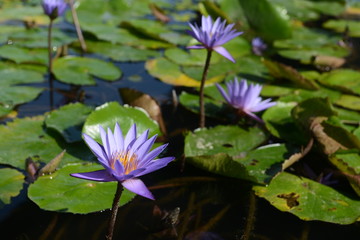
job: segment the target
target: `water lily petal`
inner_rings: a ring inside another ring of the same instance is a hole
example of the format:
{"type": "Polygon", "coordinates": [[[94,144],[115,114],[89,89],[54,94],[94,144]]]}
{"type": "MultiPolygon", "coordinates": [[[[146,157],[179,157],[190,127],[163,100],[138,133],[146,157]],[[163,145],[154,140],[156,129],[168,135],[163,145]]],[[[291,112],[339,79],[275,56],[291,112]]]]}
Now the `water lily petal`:
{"type": "Polygon", "coordinates": [[[136,178],[132,178],[124,181],[122,183],[123,186],[130,191],[149,199],[153,200],[155,199],[153,195],[152,194],[141,180],[136,178]]]}
{"type": "Polygon", "coordinates": [[[95,181],[104,182],[116,181],[116,180],[113,176],[109,174],[107,170],[103,169],[105,170],[100,170],[91,172],[77,173],[69,174],[72,176],[78,178],[95,181]]]}
{"type": "Polygon", "coordinates": [[[231,61],[235,63],[235,60],[225,48],[221,46],[218,46],[214,48],[214,50],[231,61]]]}

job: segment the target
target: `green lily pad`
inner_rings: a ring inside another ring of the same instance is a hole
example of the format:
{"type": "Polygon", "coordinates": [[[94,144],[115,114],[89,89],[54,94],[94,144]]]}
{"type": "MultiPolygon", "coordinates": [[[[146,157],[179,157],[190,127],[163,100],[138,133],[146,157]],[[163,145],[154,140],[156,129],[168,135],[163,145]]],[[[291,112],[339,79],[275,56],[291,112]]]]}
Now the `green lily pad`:
{"type": "Polygon", "coordinates": [[[43,128],[44,116],[39,116],[31,118],[16,119],[12,122],[9,122],[5,125],[0,125],[0,131],[3,137],[7,141],[0,141],[0,163],[13,166],[20,169],[25,169],[25,160],[30,157],[35,161],[39,161],[45,163],[47,163],[57,155],[62,152],[64,148],[68,151],[64,156],[59,166],[63,166],[68,163],[83,162],[83,160],[90,160],[89,153],[85,154],[86,146],[72,145],[73,146],[65,145],[59,146],[58,141],[61,142],[61,139],[56,139],[49,135],[43,128]],[[82,160],[70,154],[75,154],[84,159],[82,160]],[[83,152],[80,154],[76,152],[76,151],[83,152]]]}
{"type": "MultiPolygon", "coordinates": [[[[41,208],[45,210],[63,212],[67,212],[84,214],[103,210],[111,208],[116,189],[117,182],[98,182],[75,178],[70,176],[71,173],[88,172],[102,169],[102,166],[97,164],[88,165],[78,164],[66,166],[55,172],[50,175],[41,176],[29,187],[28,194],[29,198],[41,208]]],[[[123,205],[130,201],[134,198],[135,194],[124,189],[121,196],[120,205],[123,205]]]]}
{"type": "Polygon", "coordinates": [[[334,104],[345,108],[359,111],[360,109],[360,97],[351,95],[344,94],[340,96],[340,97],[334,104]]]}
{"type": "Polygon", "coordinates": [[[48,60],[48,53],[47,49],[29,49],[20,47],[13,45],[4,45],[0,47],[0,56],[4,58],[9,59],[15,62],[16,63],[39,63],[45,65],[47,64],[48,60]]]}
{"type": "Polygon", "coordinates": [[[326,73],[322,74],[319,80],[321,83],[329,87],[348,93],[360,95],[360,72],[354,70],[348,69],[339,69],[326,73]]]}
{"type": "Polygon", "coordinates": [[[98,59],[77,57],[69,56],[70,57],[59,58],[54,61],[53,67],[53,71],[57,79],[62,82],[71,84],[82,85],[95,85],[96,83],[93,77],[94,76],[110,81],[114,81],[119,79],[122,73],[120,69],[116,67],[111,63],[103,61],[98,59]]]}
{"type": "Polygon", "coordinates": [[[209,156],[220,153],[224,153],[230,156],[236,156],[242,153],[250,150],[258,146],[265,141],[267,137],[265,133],[258,128],[253,128],[245,129],[235,126],[222,126],[220,125],[213,128],[207,129],[199,129],[194,132],[190,132],[185,139],[185,145],[184,152],[186,157],[205,156],[209,156]]]}
{"type": "Polygon", "coordinates": [[[147,113],[143,109],[139,108],[135,108],[126,106],[122,106],[116,102],[110,102],[102,105],[96,108],[87,118],[83,128],[83,132],[100,142],[99,125],[100,125],[105,129],[110,128],[112,131],[114,128],[116,123],[120,123],[119,124],[122,130],[123,134],[126,134],[127,132],[134,123],[136,124],[138,133],[141,133],[148,129],[150,129],[149,135],[151,136],[155,134],[161,134],[159,127],[155,121],[151,119],[147,113]]]}
{"type": "MultiPolygon", "coordinates": [[[[177,86],[197,87],[200,86],[200,80],[196,80],[190,77],[185,74],[180,70],[180,66],[170,61],[165,58],[157,58],[146,61],[145,67],[150,74],[155,77],[159,78],[163,82],[177,86]]],[[[220,82],[225,76],[221,75],[210,78],[206,80],[206,84],[210,84],[216,82],[220,82]]]]}
{"type": "Polygon", "coordinates": [[[13,108],[17,105],[32,101],[33,100],[38,97],[43,90],[42,88],[38,88],[25,86],[5,86],[0,88],[0,104],[4,106],[11,107],[13,108]]]}
{"type": "Polygon", "coordinates": [[[0,63],[0,86],[8,86],[18,84],[35,83],[39,83],[44,81],[44,78],[42,74],[36,71],[26,69],[22,69],[21,66],[18,66],[10,64],[6,64],[0,63]]]}
{"type": "Polygon", "coordinates": [[[9,204],[11,202],[11,198],[17,196],[20,192],[23,187],[24,181],[25,176],[20,172],[14,169],[6,168],[2,168],[4,169],[0,169],[0,190],[1,188],[0,195],[0,208],[2,208],[5,204],[9,204]]]}
{"type": "Polygon", "coordinates": [[[263,115],[262,118],[264,121],[268,130],[269,130],[271,134],[280,139],[295,143],[302,145],[306,144],[309,136],[297,125],[291,115],[291,111],[297,104],[293,102],[286,103],[278,101],[276,105],[266,110],[263,115]]]}
{"type": "Polygon", "coordinates": [[[282,172],[273,179],[268,186],[254,186],[253,188],[257,196],[267,199],[273,206],[282,211],[291,213],[303,220],[315,220],[340,224],[349,224],[357,221],[360,217],[360,201],[344,195],[330,187],[308,179],[303,177],[299,177],[285,172],[282,172]]]}
{"type": "Polygon", "coordinates": [[[289,18],[284,8],[276,5],[267,0],[260,0],[254,1],[240,0],[240,3],[243,9],[245,15],[251,27],[264,39],[270,41],[277,39],[282,39],[291,37],[292,31],[290,23],[289,18]],[[261,18],[258,16],[262,16],[261,18]]]}
{"type": "Polygon", "coordinates": [[[48,128],[54,129],[60,133],[68,143],[76,142],[82,140],[81,133],[83,125],[87,117],[91,112],[94,109],[88,106],[79,103],[73,103],[75,104],[70,104],[63,106],[57,110],[50,113],[46,118],[45,123],[48,128]]]}
{"type": "Polygon", "coordinates": [[[341,33],[345,33],[345,32],[351,37],[360,37],[360,22],[353,20],[346,19],[348,20],[346,20],[340,19],[336,20],[330,20],[324,23],[322,27],[327,28],[335,31],[341,33]]]}
{"type": "Polygon", "coordinates": [[[103,55],[115,61],[127,62],[132,61],[130,62],[141,61],[146,61],[147,59],[160,56],[160,52],[152,50],[142,49],[137,48],[124,45],[116,45],[108,42],[94,41],[86,41],[88,52],[90,52],[103,55]]]}

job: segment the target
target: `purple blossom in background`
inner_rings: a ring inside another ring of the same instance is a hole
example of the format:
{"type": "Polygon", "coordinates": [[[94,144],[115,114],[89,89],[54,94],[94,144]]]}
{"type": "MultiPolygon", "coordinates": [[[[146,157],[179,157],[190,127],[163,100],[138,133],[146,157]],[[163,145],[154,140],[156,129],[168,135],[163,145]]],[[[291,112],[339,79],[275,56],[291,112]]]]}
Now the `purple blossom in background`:
{"type": "Polygon", "coordinates": [[[275,102],[271,102],[271,99],[267,99],[263,101],[261,97],[259,96],[262,88],[262,86],[257,84],[252,84],[248,85],[246,80],[241,80],[240,84],[236,77],[234,80],[226,83],[227,87],[227,93],[218,83],[216,85],[221,94],[227,102],[229,104],[233,107],[241,112],[246,114],[258,121],[262,123],[262,120],[252,112],[258,112],[266,109],[276,104],[275,102]]]}
{"type": "Polygon", "coordinates": [[[149,130],[147,130],[137,138],[136,124],[132,125],[125,138],[124,139],[119,124],[115,125],[114,133],[108,128],[107,132],[100,126],[100,133],[103,145],[99,144],[89,136],[84,134],[84,139],[92,151],[96,156],[105,169],[92,172],[70,174],[71,176],[84,179],[103,182],[117,181],[130,191],[142,196],[153,200],[154,197],[141,180],[136,177],[138,177],[154,171],[166,166],[170,162],[175,158],[173,157],[166,157],[154,160],[162,151],[166,148],[167,144],[162,145],[149,152],[156,139],[156,135],[148,139],[149,130]]]}
{"type": "Polygon", "coordinates": [[[235,61],[228,51],[224,47],[220,46],[243,33],[239,32],[233,29],[234,24],[230,24],[226,26],[226,20],[221,21],[218,17],[214,23],[211,17],[209,15],[208,17],[202,16],[202,22],[200,27],[195,23],[193,26],[190,22],[189,25],[193,30],[187,32],[203,45],[198,45],[187,47],[194,49],[202,49],[204,48],[210,50],[214,50],[228,59],[233,62],[235,61]]]}
{"type": "Polygon", "coordinates": [[[267,47],[267,46],[263,40],[259,37],[255,37],[257,38],[253,38],[251,43],[252,45],[252,50],[255,55],[260,56],[264,53],[262,52],[265,51],[267,47]]]}
{"type": "Polygon", "coordinates": [[[43,0],[42,2],[42,6],[45,14],[49,16],[52,20],[62,15],[65,11],[67,7],[67,3],[63,0],[43,0]]]}

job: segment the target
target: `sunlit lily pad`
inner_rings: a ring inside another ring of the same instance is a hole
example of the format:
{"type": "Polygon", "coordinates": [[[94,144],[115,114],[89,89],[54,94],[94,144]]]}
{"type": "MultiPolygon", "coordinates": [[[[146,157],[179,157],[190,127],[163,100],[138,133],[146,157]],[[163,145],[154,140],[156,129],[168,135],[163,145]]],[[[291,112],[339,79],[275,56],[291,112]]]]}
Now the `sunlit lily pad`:
{"type": "Polygon", "coordinates": [[[68,150],[61,161],[60,166],[62,166],[68,163],[81,162],[84,160],[90,160],[89,153],[86,152],[85,146],[73,145],[71,146],[63,144],[59,146],[58,141],[62,141],[59,139],[55,139],[44,130],[43,127],[44,116],[39,116],[31,118],[16,119],[12,122],[0,126],[0,130],[2,137],[7,141],[0,141],[0,163],[13,166],[21,169],[25,169],[25,160],[30,157],[35,161],[46,163],[53,159],[57,155],[62,152],[64,148],[68,150]],[[78,155],[82,151],[81,156],[82,160],[68,153],[75,153],[76,150],[78,155]]]}
{"type": "Polygon", "coordinates": [[[360,200],[349,197],[325,185],[313,181],[303,177],[300,177],[284,172],[275,177],[268,186],[254,186],[255,194],[266,199],[279,210],[291,213],[304,220],[316,220],[341,224],[349,224],[357,221],[360,217],[360,200]]]}
{"type": "Polygon", "coordinates": [[[345,108],[359,111],[360,109],[360,97],[351,95],[344,94],[334,103],[337,105],[345,108]]]}
{"type": "MultiPolygon", "coordinates": [[[[37,204],[41,209],[62,212],[80,213],[82,214],[99,211],[111,208],[116,189],[117,182],[101,182],[89,181],[72,177],[71,178],[70,173],[87,172],[103,169],[101,165],[96,164],[90,165],[77,164],[73,165],[69,165],[49,175],[45,175],[38,178],[35,183],[30,185],[28,194],[29,198],[37,204]]],[[[135,194],[124,189],[120,201],[120,205],[123,205],[132,200],[135,194]]]]}
{"type": "Polygon", "coordinates": [[[219,153],[225,153],[231,156],[235,156],[239,155],[243,152],[248,151],[256,147],[266,140],[266,135],[263,131],[258,128],[253,128],[245,129],[235,126],[222,126],[218,126],[213,128],[207,129],[199,129],[194,132],[190,132],[185,139],[185,149],[184,149],[186,157],[203,156],[210,156],[219,153]]]}
{"type": "Polygon", "coordinates": [[[327,86],[340,90],[344,92],[360,95],[360,72],[354,70],[348,69],[339,69],[326,73],[322,74],[322,75],[319,80],[321,83],[327,86]]]}
{"type": "Polygon", "coordinates": [[[44,78],[42,74],[36,71],[31,70],[23,69],[19,66],[14,65],[10,64],[4,64],[0,63],[0,86],[8,86],[17,84],[36,83],[43,82],[44,78]]]}
{"type": "MultiPolygon", "coordinates": [[[[190,77],[185,74],[180,70],[180,66],[170,61],[165,58],[158,58],[156,59],[152,59],[147,61],[145,65],[146,69],[148,70],[150,74],[164,82],[170,84],[177,86],[181,86],[194,87],[200,86],[200,79],[196,80],[190,77]]],[[[208,84],[221,81],[225,77],[222,75],[217,76],[207,79],[206,83],[208,84]]]]}
{"type": "Polygon", "coordinates": [[[159,127],[155,121],[151,119],[145,111],[140,108],[135,108],[127,106],[122,106],[116,102],[109,102],[96,108],[87,118],[83,128],[83,132],[87,134],[93,138],[98,140],[101,142],[100,138],[99,129],[99,124],[105,129],[110,128],[112,131],[114,128],[116,123],[119,123],[123,133],[126,133],[134,123],[136,124],[138,133],[141,133],[148,129],[150,129],[149,135],[151,136],[155,134],[161,134],[159,127]]]}
{"type": "Polygon", "coordinates": [[[241,0],[240,3],[243,9],[250,26],[263,38],[270,41],[277,39],[282,39],[291,37],[292,31],[290,24],[289,18],[285,9],[284,8],[274,4],[267,0],[261,0],[253,1],[241,0]],[[258,16],[262,16],[261,18],[258,16]]]}
{"type": "Polygon", "coordinates": [[[108,42],[94,41],[86,41],[87,47],[89,52],[97,53],[110,58],[115,61],[122,61],[126,62],[131,61],[144,61],[150,58],[159,57],[160,53],[154,50],[140,49],[124,45],[116,45],[108,42]]]}
{"type": "Polygon", "coordinates": [[[339,19],[337,20],[333,20],[333,19],[328,21],[323,24],[323,27],[334,30],[335,31],[340,33],[344,33],[346,32],[349,36],[354,37],[360,37],[360,22],[358,21],[348,19],[346,20],[339,19]]]}
{"type": "Polygon", "coordinates": [[[24,181],[25,176],[20,172],[14,169],[6,168],[2,168],[4,169],[0,169],[0,190],[1,188],[0,195],[0,208],[2,208],[5,204],[9,204],[11,202],[11,198],[17,196],[20,192],[23,187],[24,181]]]}
{"type": "Polygon", "coordinates": [[[42,88],[38,88],[25,86],[5,86],[0,88],[0,104],[4,106],[11,106],[13,107],[19,104],[21,104],[32,101],[33,100],[38,97],[38,96],[43,90],[42,88]]]}
{"type": "Polygon", "coordinates": [[[24,62],[33,63],[38,63],[46,65],[48,60],[48,53],[46,49],[30,49],[14,46],[16,45],[4,45],[0,47],[0,56],[4,58],[9,59],[15,62],[16,63],[26,63],[24,62]]]}
{"type": "Polygon", "coordinates": [[[91,112],[94,109],[88,106],[79,103],[72,104],[66,105],[50,113],[46,118],[45,123],[48,128],[54,129],[63,135],[63,136],[68,143],[76,142],[82,140],[81,133],[84,122],[87,117],[91,112]]]}
{"type": "Polygon", "coordinates": [[[57,79],[65,83],[80,85],[93,85],[96,83],[93,77],[94,76],[98,77],[102,79],[110,81],[114,81],[119,79],[122,73],[120,69],[116,67],[111,63],[103,61],[98,59],[69,56],[69,57],[60,58],[55,60],[53,66],[53,71],[57,79]]]}

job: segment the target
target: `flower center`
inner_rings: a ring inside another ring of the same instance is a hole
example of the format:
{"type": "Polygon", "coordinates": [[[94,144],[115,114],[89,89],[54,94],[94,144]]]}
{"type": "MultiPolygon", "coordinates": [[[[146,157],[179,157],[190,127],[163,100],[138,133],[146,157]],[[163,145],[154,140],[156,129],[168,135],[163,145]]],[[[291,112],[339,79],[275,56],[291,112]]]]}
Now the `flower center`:
{"type": "Polygon", "coordinates": [[[124,173],[127,174],[136,169],[137,169],[138,162],[137,160],[137,156],[135,153],[131,154],[130,152],[126,151],[125,152],[115,153],[112,158],[111,168],[115,170],[115,165],[116,161],[119,161],[124,168],[124,173]]]}

